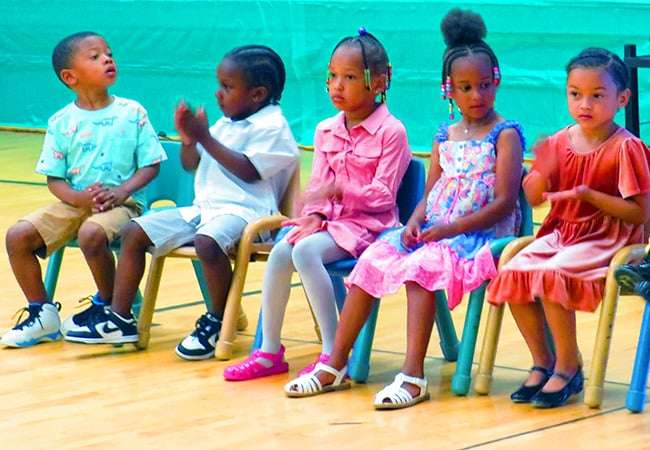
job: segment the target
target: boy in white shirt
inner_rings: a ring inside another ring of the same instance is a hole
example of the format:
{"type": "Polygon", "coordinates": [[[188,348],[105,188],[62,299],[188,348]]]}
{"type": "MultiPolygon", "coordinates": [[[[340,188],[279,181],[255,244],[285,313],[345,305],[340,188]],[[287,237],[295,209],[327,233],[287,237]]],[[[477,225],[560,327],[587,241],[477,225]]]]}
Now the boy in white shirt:
{"type": "Polygon", "coordinates": [[[193,241],[202,266],[211,302],[210,310],[196,321],[196,329],[177,346],[176,351],[181,358],[193,360],[213,357],[232,274],[228,253],[238,242],[247,223],[262,216],[275,213],[299,158],[297,145],[278,104],[285,83],[285,70],[281,58],[270,48],[256,45],[236,48],[225,55],[217,69],[219,88],[215,94],[224,116],[209,128],[205,110],[199,109],[195,115],[184,102],[179,105],[175,113],[175,124],[182,140],[181,160],[185,170],[195,170],[195,198],[192,206],[167,210],[133,220],[124,230],[121,255],[119,259],[112,305],[86,326],[68,332],[66,340],[88,343],[115,343],[136,342],[138,338],[136,324],[130,313],[130,308],[143,273],[146,248],[153,246],[158,254],[164,254],[182,245],[193,241]]]}

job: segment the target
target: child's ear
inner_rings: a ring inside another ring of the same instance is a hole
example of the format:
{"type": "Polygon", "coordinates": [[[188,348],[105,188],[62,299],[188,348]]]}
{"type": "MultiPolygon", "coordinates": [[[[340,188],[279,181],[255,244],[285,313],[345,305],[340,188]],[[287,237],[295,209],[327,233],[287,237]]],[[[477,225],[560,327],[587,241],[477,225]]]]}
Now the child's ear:
{"type": "Polygon", "coordinates": [[[619,108],[623,108],[626,107],[631,95],[631,91],[628,87],[622,91],[618,93],[618,98],[619,108]]]}
{"type": "Polygon", "coordinates": [[[371,88],[372,92],[378,95],[387,90],[387,82],[388,82],[386,74],[382,74],[378,75],[374,75],[371,80],[371,88]]]}
{"type": "Polygon", "coordinates": [[[258,86],[253,88],[252,93],[252,97],[253,101],[257,103],[261,103],[265,101],[269,94],[269,93],[268,89],[264,86],[258,86]]]}
{"type": "Polygon", "coordinates": [[[71,69],[64,69],[60,71],[60,76],[63,82],[68,86],[73,86],[78,81],[78,77],[77,77],[75,72],[71,69]]]}

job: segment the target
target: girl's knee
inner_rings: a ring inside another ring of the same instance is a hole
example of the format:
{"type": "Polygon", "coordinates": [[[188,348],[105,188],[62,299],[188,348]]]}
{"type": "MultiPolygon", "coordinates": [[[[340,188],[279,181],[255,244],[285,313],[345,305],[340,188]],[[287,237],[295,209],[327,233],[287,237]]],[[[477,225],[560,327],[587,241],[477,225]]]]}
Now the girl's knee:
{"type": "Polygon", "coordinates": [[[108,246],[108,240],[105,230],[99,225],[92,222],[84,222],[78,231],[77,240],[80,248],[85,254],[102,252],[107,250],[108,246]]]}
{"type": "Polygon", "coordinates": [[[194,244],[197,254],[202,261],[209,262],[225,258],[227,258],[223,251],[216,241],[212,238],[208,236],[200,235],[196,235],[194,242],[194,244]]]}
{"type": "Polygon", "coordinates": [[[284,266],[288,265],[292,263],[291,258],[292,258],[293,246],[284,240],[282,240],[274,245],[269,255],[268,264],[275,266],[277,265],[284,266]]]}
{"type": "Polygon", "coordinates": [[[322,265],[323,263],[320,257],[315,253],[313,248],[304,240],[302,240],[294,246],[292,254],[292,261],[297,271],[300,272],[304,270],[308,270],[317,265],[322,265]]]}

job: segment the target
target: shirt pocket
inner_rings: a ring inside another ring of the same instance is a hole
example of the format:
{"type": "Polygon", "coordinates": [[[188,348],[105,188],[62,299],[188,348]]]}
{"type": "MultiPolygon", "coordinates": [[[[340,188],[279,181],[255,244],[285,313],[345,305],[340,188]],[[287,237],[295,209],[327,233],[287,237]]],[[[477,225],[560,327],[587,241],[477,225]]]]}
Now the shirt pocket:
{"type": "Polygon", "coordinates": [[[349,170],[352,178],[357,178],[365,184],[371,180],[374,175],[382,154],[382,148],[379,146],[362,145],[355,146],[347,156],[347,161],[349,165],[349,170]],[[353,171],[355,175],[351,175],[353,171]]]}

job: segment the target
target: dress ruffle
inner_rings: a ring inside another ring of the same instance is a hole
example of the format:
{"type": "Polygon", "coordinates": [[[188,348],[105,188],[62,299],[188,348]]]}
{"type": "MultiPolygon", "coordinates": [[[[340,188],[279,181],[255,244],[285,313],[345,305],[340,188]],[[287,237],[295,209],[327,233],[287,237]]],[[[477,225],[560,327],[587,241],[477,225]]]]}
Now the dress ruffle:
{"type": "Polygon", "coordinates": [[[347,285],[356,285],[374,297],[379,298],[395,292],[406,282],[414,282],[429,291],[446,290],[448,306],[451,310],[460,303],[464,294],[477,288],[486,280],[494,277],[497,272],[489,243],[480,248],[471,259],[462,258],[446,244],[439,242],[430,242],[408,254],[385,241],[379,239],[361,257],[347,281],[347,285]]]}
{"type": "Polygon", "coordinates": [[[560,304],[566,309],[588,312],[595,311],[603,297],[604,291],[604,279],[586,280],[566,275],[557,271],[548,270],[527,272],[511,270],[502,271],[488,286],[488,297],[491,304],[499,305],[505,303],[522,304],[533,303],[538,298],[560,304]]]}

